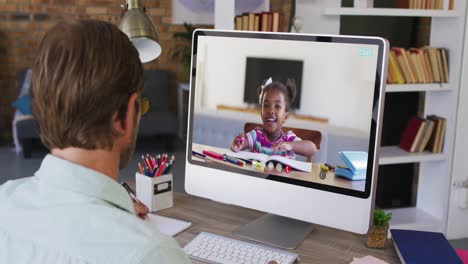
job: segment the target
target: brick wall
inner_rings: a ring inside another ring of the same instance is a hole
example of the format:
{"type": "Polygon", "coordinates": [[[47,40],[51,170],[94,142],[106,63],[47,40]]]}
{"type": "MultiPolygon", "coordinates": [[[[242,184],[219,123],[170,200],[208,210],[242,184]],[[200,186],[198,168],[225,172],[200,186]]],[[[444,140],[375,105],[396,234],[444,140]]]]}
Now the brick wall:
{"type": "MultiPolygon", "coordinates": [[[[64,19],[75,18],[86,18],[102,20],[117,24],[120,16],[121,10],[120,5],[125,1],[107,0],[0,0],[0,142],[11,142],[11,122],[14,111],[11,105],[19,93],[16,72],[31,66],[41,39],[45,33],[58,22],[64,19]]],[[[169,51],[179,44],[173,37],[173,33],[183,31],[183,25],[173,25],[171,20],[172,12],[171,0],[147,0],[143,2],[147,8],[149,16],[158,29],[161,44],[163,48],[161,56],[153,62],[145,64],[145,69],[160,69],[169,71],[170,75],[171,96],[172,108],[175,112],[176,106],[176,81],[184,79],[183,65],[177,61],[172,60],[169,51]]],[[[285,29],[290,10],[289,1],[271,0],[271,10],[281,12],[285,17],[284,21],[285,29]]],[[[206,28],[212,28],[212,26],[196,26],[206,28]]]]}

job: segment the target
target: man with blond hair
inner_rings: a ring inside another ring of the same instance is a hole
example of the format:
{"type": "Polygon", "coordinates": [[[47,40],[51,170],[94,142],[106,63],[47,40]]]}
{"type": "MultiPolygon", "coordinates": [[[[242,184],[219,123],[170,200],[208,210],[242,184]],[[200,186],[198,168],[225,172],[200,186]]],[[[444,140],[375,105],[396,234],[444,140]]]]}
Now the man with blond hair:
{"type": "Polygon", "coordinates": [[[143,69],[137,52],[126,35],[115,26],[107,22],[87,20],[61,22],[47,33],[41,43],[38,54],[33,66],[31,96],[33,114],[37,122],[42,142],[51,150],[33,177],[8,182],[0,187],[0,263],[186,263],[190,261],[173,238],[165,236],[147,226],[137,215],[148,213],[142,205],[134,205],[126,190],[117,182],[119,170],[127,165],[133,153],[139,122],[145,103],[141,95],[143,88],[143,69]]]}

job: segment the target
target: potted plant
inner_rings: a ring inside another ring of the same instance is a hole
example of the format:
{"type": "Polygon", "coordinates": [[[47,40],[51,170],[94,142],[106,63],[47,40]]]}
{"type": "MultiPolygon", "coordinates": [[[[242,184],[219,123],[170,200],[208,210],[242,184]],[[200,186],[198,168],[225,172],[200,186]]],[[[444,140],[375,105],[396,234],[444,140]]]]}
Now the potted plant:
{"type": "Polygon", "coordinates": [[[174,38],[184,41],[180,44],[182,45],[177,45],[172,52],[171,58],[175,59],[180,60],[184,66],[184,72],[185,80],[183,81],[188,81],[190,76],[191,51],[192,37],[194,32],[196,28],[192,24],[188,23],[184,23],[184,27],[185,31],[179,32],[174,33],[174,38]]]}
{"type": "Polygon", "coordinates": [[[373,224],[369,229],[367,241],[367,246],[371,248],[385,248],[387,239],[388,228],[388,224],[392,217],[392,213],[387,214],[381,209],[375,209],[374,214],[373,224]]]}

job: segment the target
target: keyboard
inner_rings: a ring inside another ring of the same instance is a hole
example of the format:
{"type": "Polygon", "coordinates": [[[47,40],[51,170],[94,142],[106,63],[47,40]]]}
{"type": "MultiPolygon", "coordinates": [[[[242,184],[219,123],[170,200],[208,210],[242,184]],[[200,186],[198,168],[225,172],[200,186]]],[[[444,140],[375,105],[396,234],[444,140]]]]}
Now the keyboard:
{"type": "Polygon", "coordinates": [[[201,232],[187,244],[184,248],[185,253],[192,259],[208,263],[246,264],[255,263],[265,264],[274,259],[278,264],[293,264],[297,259],[299,255],[285,251],[233,239],[205,232],[201,232]]]}

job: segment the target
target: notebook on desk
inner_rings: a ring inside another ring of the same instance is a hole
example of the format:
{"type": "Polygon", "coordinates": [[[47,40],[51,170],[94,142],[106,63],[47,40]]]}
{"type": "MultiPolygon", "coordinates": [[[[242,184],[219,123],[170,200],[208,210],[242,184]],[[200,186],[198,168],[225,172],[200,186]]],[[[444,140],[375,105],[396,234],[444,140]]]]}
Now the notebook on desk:
{"type": "Polygon", "coordinates": [[[446,238],[442,233],[409,230],[391,229],[391,233],[395,247],[395,249],[402,263],[413,264],[447,263],[462,264],[460,259],[446,238]]]}
{"type": "Polygon", "coordinates": [[[144,223],[146,223],[152,227],[157,229],[163,234],[171,236],[174,236],[183,231],[187,229],[191,226],[191,222],[176,219],[158,215],[149,213],[151,214],[147,214],[147,218],[144,223]]]}

